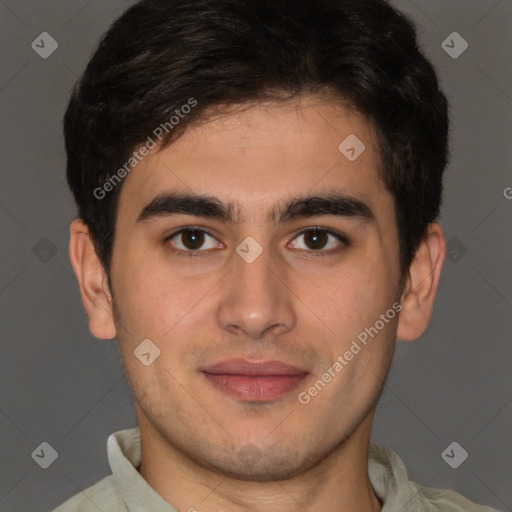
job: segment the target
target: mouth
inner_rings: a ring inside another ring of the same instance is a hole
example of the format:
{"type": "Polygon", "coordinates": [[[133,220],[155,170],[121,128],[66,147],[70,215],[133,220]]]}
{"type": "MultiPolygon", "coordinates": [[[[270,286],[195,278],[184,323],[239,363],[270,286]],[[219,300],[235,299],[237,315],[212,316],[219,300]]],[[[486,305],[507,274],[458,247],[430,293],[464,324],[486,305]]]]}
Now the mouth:
{"type": "Polygon", "coordinates": [[[202,369],[201,372],[210,384],[220,392],[244,401],[263,402],[275,399],[293,390],[309,373],[308,371],[280,361],[264,361],[256,363],[241,359],[230,359],[202,369]]]}

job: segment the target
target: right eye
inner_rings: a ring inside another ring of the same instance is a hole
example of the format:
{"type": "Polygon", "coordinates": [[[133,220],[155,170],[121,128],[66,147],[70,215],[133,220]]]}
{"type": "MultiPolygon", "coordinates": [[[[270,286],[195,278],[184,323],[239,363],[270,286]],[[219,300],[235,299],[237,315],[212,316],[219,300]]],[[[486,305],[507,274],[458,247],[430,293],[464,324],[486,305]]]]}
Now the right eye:
{"type": "Polygon", "coordinates": [[[178,254],[182,253],[189,257],[204,255],[204,252],[211,249],[222,248],[222,244],[215,239],[210,233],[203,229],[186,227],[175,232],[166,238],[165,242],[171,242],[171,245],[175,247],[172,251],[178,254]]]}

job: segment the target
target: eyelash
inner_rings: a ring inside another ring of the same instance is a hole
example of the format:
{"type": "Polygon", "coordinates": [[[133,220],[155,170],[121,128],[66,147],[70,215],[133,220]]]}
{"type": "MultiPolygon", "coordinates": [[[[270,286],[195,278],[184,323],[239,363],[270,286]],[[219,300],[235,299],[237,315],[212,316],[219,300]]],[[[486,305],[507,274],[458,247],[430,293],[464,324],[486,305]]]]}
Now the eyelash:
{"type": "MultiPolygon", "coordinates": [[[[350,246],[349,240],[342,234],[330,228],[317,227],[315,226],[306,229],[298,233],[293,239],[297,238],[311,232],[317,231],[326,233],[334,237],[346,247],[350,246]]],[[[213,238],[216,239],[216,237],[206,229],[193,226],[185,226],[174,232],[164,239],[164,244],[182,233],[188,231],[195,231],[204,233],[213,238]]],[[[185,251],[173,248],[169,250],[175,254],[189,258],[203,257],[208,255],[206,251],[202,250],[192,251],[193,250],[185,251]]],[[[299,251],[309,252],[311,257],[315,258],[327,256],[337,253],[340,249],[331,249],[326,251],[322,250],[317,251],[313,250],[307,251],[300,249],[299,251]]]]}

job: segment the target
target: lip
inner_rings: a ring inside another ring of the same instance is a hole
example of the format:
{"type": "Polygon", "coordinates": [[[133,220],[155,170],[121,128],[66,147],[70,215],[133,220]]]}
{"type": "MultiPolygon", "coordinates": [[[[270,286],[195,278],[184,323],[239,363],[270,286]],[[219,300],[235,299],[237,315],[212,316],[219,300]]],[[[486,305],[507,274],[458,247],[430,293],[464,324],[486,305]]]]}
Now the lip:
{"type": "Polygon", "coordinates": [[[225,374],[255,376],[285,376],[300,375],[308,373],[308,371],[277,360],[270,360],[258,362],[252,362],[242,358],[236,358],[222,361],[204,368],[201,371],[212,374],[225,374]]]}
{"type": "Polygon", "coordinates": [[[251,362],[244,359],[232,359],[219,362],[202,369],[201,372],[212,385],[218,390],[233,397],[246,401],[263,402],[280,397],[295,388],[309,373],[308,371],[280,361],[272,360],[257,362],[251,362]]]}

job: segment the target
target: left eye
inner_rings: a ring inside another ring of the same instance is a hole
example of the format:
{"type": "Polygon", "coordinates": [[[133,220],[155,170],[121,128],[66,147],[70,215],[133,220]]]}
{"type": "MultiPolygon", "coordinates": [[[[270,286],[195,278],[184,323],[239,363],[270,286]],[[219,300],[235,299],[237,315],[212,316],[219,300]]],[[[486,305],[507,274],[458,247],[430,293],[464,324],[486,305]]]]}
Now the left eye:
{"type": "Polygon", "coordinates": [[[300,239],[302,236],[304,240],[302,243],[298,242],[292,242],[292,248],[303,250],[317,251],[333,249],[341,243],[347,242],[342,235],[327,229],[311,229],[301,233],[294,240],[300,239]]]}

